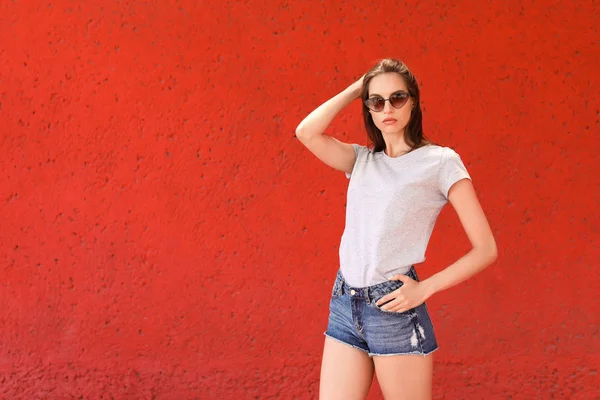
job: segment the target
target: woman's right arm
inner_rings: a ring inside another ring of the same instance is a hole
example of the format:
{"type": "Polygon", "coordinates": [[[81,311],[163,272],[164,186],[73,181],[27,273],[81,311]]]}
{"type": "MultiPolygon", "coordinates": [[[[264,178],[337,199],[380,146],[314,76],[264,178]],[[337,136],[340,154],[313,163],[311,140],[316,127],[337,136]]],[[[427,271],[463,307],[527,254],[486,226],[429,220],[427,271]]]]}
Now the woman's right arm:
{"type": "Polygon", "coordinates": [[[298,139],[319,159],[327,165],[337,170],[344,172],[351,173],[355,162],[355,153],[351,144],[342,142],[330,136],[324,134],[324,132],[338,113],[360,95],[363,77],[338,94],[321,105],[309,114],[298,126],[295,132],[298,139]]]}

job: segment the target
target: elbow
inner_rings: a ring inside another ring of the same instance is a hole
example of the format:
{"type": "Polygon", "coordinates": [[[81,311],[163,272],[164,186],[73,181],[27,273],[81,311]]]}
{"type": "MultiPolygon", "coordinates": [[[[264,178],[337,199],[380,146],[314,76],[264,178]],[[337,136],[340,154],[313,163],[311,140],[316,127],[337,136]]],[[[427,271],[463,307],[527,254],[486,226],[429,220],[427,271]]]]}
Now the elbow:
{"type": "Polygon", "coordinates": [[[497,250],[491,254],[490,257],[490,263],[492,263],[496,261],[498,257],[498,253],[497,250]]]}
{"type": "Polygon", "coordinates": [[[492,239],[492,242],[487,246],[486,247],[486,252],[488,259],[489,264],[490,264],[496,261],[498,257],[498,249],[496,243],[492,239]]]}
{"type": "Polygon", "coordinates": [[[298,126],[295,131],[295,135],[297,139],[304,143],[306,143],[307,139],[308,139],[314,136],[310,133],[306,131],[305,127],[298,126]]]}
{"type": "Polygon", "coordinates": [[[301,124],[296,127],[295,134],[298,139],[309,137],[309,134],[306,129],[306,128],[301,124]]]}
{"type": "Polygon", "coordinates": [[[480,261],[482,268],[485,268],[496,261],[498,257],[498,250],[496,244],[492,238],[492,241],[487,243],[482,243],[476,246],[472,249],[478,254],[478,258],[480,261]]]}
{"type": "Polygon", "coordinates": [[[298,137],[302,136],[305,132],[305,122],[303,119],[297,126],[295,130],[295,133],[297,137],[298,137]]]}

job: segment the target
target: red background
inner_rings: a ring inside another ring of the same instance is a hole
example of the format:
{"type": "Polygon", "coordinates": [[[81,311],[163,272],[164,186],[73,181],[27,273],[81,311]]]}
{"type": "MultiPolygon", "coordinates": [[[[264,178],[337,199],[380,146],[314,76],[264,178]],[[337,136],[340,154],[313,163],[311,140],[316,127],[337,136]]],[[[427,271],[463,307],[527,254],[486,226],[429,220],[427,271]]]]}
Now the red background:
{"type": "MultiPolygon", "coordinates": [[[[314,2],[58,1],[5,1],[0,4],[0,306],[0,397],[10,399],[65,398],[181,399],[316,398],[329,295],[337,267],[337,252],[344,221],[346,178],[318,161],[294,138],[294,129],[305,115],[359,77],[381,56],[404,59],[421,84],[425,133],[434,141],[455,148],[467,166],[498,243],[500,258],[487,271],[428,300],[440,345],[434,373],[436,399],[488,399],[595,398],[598,386],[599,344],[598,158],[600,125],[598,3],[557,1],[461,2],[382,1],[314,2]]],[[[440,216],[429,245],[426,262],[417,267],[422,279],[457,260],[470,245],[450,204],[440,216]]],[[[328,133],[348,142],[367,143],[356,101],[336,118],[328,133]]],[[[369,398],[381,398],[376,384],[369,398]]]]}

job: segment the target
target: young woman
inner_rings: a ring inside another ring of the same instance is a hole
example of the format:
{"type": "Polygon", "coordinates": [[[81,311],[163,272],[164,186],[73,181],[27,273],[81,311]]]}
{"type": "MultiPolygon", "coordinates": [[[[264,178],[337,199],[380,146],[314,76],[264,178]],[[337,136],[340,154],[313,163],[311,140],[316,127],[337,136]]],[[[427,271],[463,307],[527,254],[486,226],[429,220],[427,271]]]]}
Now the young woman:
{"type": "Polygon", "coordinates": [[[297,138],[319,159],[327,165],[345,173],[350,180],[347,195],[346,223],[339,248],[340,266],[333,286],[320,375],[320,399],[363,399],[368,395],[374,372],[385,399],[430,399],[432,392],[433,353],[438,347],[433,328],[425,301],[434,294],[466,280],[493,262],[497,256],[496,244],[484,213],[477,199],[470,177],[459,155],[453,149],[435,144],[426,139],[423,132],[419,89],[415,77],[402,62],[395,59],[383,59],[357,81],[310,113],[296,128],[297,138]],[[419,280],[414,265],[425,260],[425,253],[437,216],[448,201],[452,204],[473,247],[468,253],[454,263],[423,281],[419,280]],[[357,97],[362,98],[364,123],[371,147],[345,143],[323,133],[336,115],[357,97]]]}

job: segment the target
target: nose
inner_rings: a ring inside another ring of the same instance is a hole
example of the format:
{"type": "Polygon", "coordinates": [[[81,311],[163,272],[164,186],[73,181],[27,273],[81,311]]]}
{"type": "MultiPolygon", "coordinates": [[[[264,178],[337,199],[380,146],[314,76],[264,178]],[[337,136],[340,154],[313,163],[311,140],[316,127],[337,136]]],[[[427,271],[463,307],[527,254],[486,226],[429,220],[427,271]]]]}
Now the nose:
{"type": "Polygon", "coordinates": [[[384,104],[384,107],[383,112],[386,114],[393,113],[394,109],[394,107],[392,106],[390,101],[386,101],[384,104]]]}

